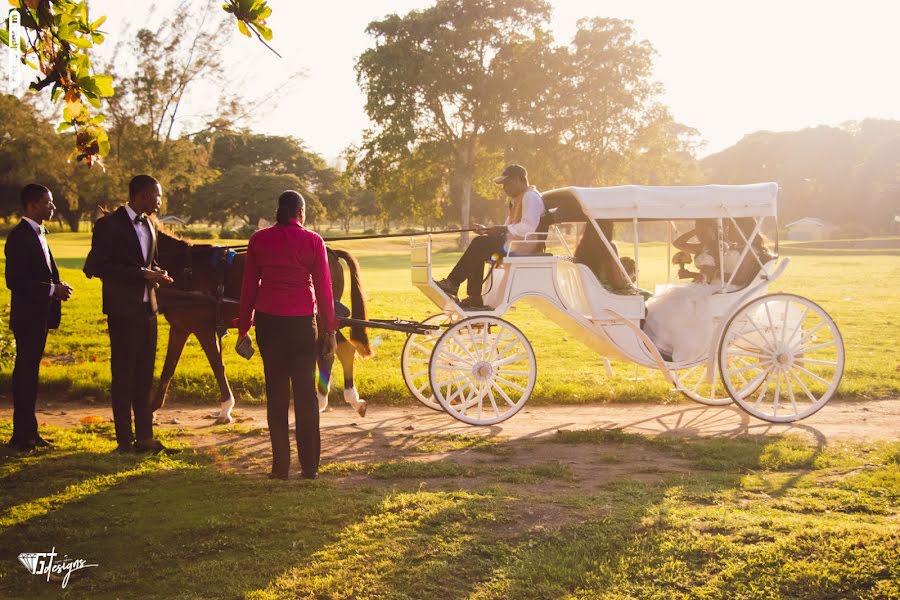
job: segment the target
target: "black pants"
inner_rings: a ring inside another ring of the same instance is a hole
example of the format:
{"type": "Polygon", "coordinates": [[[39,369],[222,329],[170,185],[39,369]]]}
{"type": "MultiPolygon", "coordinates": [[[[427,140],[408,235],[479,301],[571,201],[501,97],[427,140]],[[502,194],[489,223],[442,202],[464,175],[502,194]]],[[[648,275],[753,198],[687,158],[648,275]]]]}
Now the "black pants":
{"type": "Polygon", "coordinates": [[[153,380],[157,342],[157,317],[147,308],[146,313],[133,316],[108,317],[108,326],[110,339],[112,384],[111,389],[113,413],[117,443],[121,447],[128,446],[136,439],[140,442],[153,440],[152,415],[150,407],[150,397],[153,380]],[[132,433],[132,409],[134,414],[134,433],[132,433]]]}
{"type": "Polygon", "coordinates": [[[288,417],[289,401],[293,395],[298,453],[302,472],[308,476],[318,472],[320,456],[319,412],[315,386],[317,347],[317,328],[314,316],[276,316],[256,312],[255,319],[257,341],[264,366],[267,401],[267,416],[273,455],[272,473],[281,476],[288,475],[291,459],[288,417]]]}
{"type": "Polygon", "coordinates": [[[38,436],[38,425],[35,412],[40,366],[47,339],[46,322],[39,322],[33,325],[20,326],[13,330],[16,346],[16,355],[12,379],[13,411],[13,430],[11,442],[23,444],[33,444],[38,436]]]}
{"type": "Polygon", "coordinates": [[[494,236],[482,235],[474,238],[447,278],[453,285],[458,285],[465,281],[467,295],[480,302],[484,275],[484,264],[495,255],[501,257],[506,255],[505,246],[505,236],[494,236]]]}

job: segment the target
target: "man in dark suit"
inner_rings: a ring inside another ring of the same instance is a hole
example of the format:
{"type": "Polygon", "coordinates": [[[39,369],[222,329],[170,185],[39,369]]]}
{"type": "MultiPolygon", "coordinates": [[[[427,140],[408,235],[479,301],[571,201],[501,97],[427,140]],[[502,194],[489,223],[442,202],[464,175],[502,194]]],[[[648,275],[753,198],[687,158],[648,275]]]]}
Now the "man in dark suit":
{"type": "Polygon", "coordinates": [[[8,235],[5,246],[6,266],[6,283],[11,292],[10,325],[16,341],[16,356],[12,379],[12,388],[14,411],[12,437],[8,445],[20,451],[30,451],[37,447],[52,447],[52,443],[39,436],[35,410],[40,366],[49,330],[58,328],[61,318],[61,302],[69,299],[73,288],[60,280],[58,269],[48,245],[42,223],[52,217],[55,208],[50,190],[41,185],[30,184],[21,189],[20,198],[23,210],[23,219],[8,235]]]}
{"type": "Polygon", "coordinates": [[[159,210],[162,193],[159,181],[147,175],[137,175],[129,183],[129,203],[95,222],[92,244],[83,272],[89,277],[101,278],[103,312],[107,315],[111,349],[112,405],[118,451],[123,452],[156,453],[168,450],[153,437],[150,397],[153,379],[157,341],[157,306],[155,289],[161,284],[171,283],[172,279],[157,264],[157,232],[148,217],[159,210]],[[134,414],[134,428],[132,432],[132,409],[134,414]]]}

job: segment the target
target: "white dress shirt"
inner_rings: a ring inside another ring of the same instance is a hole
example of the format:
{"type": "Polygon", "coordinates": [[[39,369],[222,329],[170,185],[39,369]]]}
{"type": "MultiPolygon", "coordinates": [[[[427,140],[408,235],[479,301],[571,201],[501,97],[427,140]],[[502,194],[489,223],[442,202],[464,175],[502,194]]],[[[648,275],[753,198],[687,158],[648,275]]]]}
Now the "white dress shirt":
{"type": "MultiPolygon", "coordinates": [[[[152,247],[152,240],[149,223],[145,224],[140,222],[136,223],[133,221],[138,215],[129,205],[125,205],[126,211],[132,223],[139,240],[145,264],[148,262],[149,257],[152,247]]],[[[145,284],[145,290],[143,300],[145,302],[149,302],[149,289],[145,284]]]]}
{"type": "MultiPolygon", "coordinates": [[[[23,217],[24,221],[28,222],[37,235],[44,254],[45,261],[52,275],[52,267],[49,248],[43,226],[35,221],[27,217],[23,217]]],[[[49,292],[49,296],[53,296],[55,289],[55,284],[50,283],[49,292]]]]}
{"type": "MultiPolygon", "coordinates": [[[[541,196],[534,186],[529,186],[522,197],[522,213],[521,220],[517,223],[511,223],[508,216],[505,223],[508,234],[507,239],[521,241],[525,239],[527,234],[536,232],[541,218],[545,211],[545,206],[541,196]]],[[[531,241],[527,243],[513,245],[512,251],[528,252],[533,251],[538,241],[531,241]]]]}

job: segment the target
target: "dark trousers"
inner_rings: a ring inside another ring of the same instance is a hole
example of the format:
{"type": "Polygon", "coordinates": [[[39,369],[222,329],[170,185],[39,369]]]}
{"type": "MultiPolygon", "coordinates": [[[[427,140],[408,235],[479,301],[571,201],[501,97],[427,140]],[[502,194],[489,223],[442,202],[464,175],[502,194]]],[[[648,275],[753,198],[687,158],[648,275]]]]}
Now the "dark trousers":
{"type": "Polygon", "coordinates": [[[480,301],[484,276],[484,264],[496,254],[498,258],[507,255],[504,248],[505,236],[497,236],[481,235],[474,238],[447,278],[453,285],[458,285],[465,281],[467,296],[480,301]]]}
{"type": "Polygon", "coordinates": [[[288,475],[291,458],[288,418],[289,401],[293,395],[298,452],[302,473],[309,475],[317,474],[320,457],[320,437],[318,403],[315,386],[317,347],[317,328],[314,316],[277,316],[255,312],[256,337],[264,367],[267,402],[267,416],[273,455],[272,473],[281,476],[288,475]]]}
{"type": "Polygon", "coordinates": [[[33,325],[20,326],[13,330],[16,346],[16,355],[12,379],[13,411],[13,431],[11,441],[22,444],[33,444],[38,436],[38,425],[35,412],[40,366],[47,339],[46,322],[39,322],[33,325]]]}
{"type": "Polygon", "coordinates": [[[136,439],[141,442],[153,440],[152,415],[150,408],[150,397],[153,380],[157,342],[157,320],[148,307],[145,314],[123,317],[119,316],[107,318],[110,339],[112,384],[111,389],[113,415],[117,442],[120,447],[128,446],[136,439]],[[132,409],[134,414],[134,433],[132,433],[132,409]]]}

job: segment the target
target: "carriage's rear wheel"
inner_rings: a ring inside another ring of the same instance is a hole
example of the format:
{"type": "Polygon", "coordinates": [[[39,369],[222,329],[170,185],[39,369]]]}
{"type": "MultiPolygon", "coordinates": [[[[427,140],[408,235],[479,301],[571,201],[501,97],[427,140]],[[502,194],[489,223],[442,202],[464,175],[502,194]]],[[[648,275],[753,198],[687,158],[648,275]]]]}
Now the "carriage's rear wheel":
{"type": "Polygon", "coordinates": [[[444,328],[452,323],[456,316],[442,313],[428,317],[421,323],[427,325],[438,325],[443,329],[423,334],[410,333],[403,347],[401,355],[401,370],[405,384],[415,399],[432,410],[443,411],[442,407],[434,397],[429,380],[429,365],[432,351],[444,328]]]}
{"type": "Polygon", "coordinates": [[[718,406],[730,404],[732,400],[725,389],[719,374],[718,361],[714,360],[712,365],[709,369],[707,361],[673,372],[674,381],[676,389],[691,400],[710,406],[718,406]]]}
{"type": "Polygon", "coordinates": [[[478,316],[463,320],[449,327],[436,343],[432,353],[429,368],[431,387],[437,400],[446,411],[458,420],[475,425],[492,425],[510,418],[522,408],[532,393],[536,380],[536,361],[532,347],[522,332],[505,320],[490,316],[478,316]]]}
{"type": "Polygon", "coordinates": [[[810,300],[790,294],[772,294],[751,301],[736,312],[725,326],[719,353],[719,365],[726,390],[740,407],[755,417],[772,422],[792,422],[810,416],[825,405],[837,389],[843,373],[845,360],[843,341],[836,324],[824,310],[810,300]]]}

